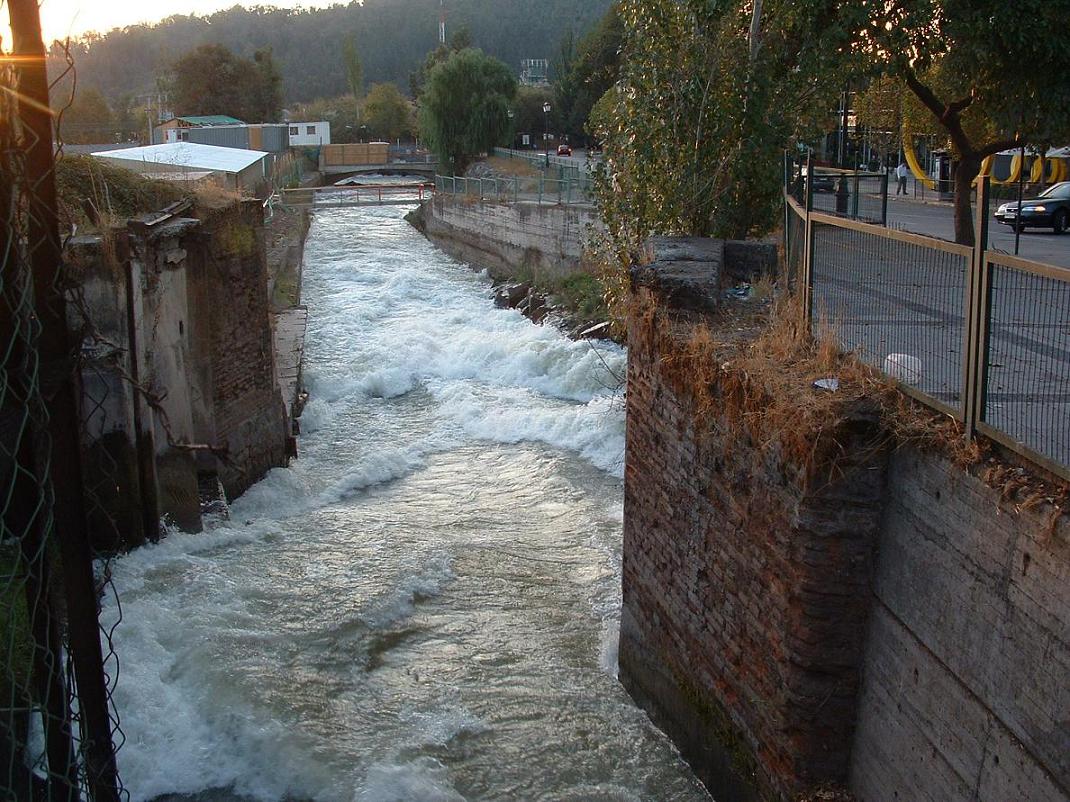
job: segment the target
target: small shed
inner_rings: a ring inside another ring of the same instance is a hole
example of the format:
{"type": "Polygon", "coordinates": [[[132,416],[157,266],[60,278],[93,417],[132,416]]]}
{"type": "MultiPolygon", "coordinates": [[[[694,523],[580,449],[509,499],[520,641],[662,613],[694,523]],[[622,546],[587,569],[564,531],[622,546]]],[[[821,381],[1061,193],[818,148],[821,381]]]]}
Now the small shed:
{"type": "Polygon", "coordinates": [[[298,122],[292,121],[288,123],[289,135],[289,146],[294,147],[322,146],[331,144],[331,134],[329,121],[298,122]]]}
{"type": "Polygon", "coordinates": [[[95,152],[92,156],[112,165],[166,180],[197,181],[205,179],[203,173],[213,173],[221,186],[252,194],[269,173],[270,155],[266,152],[184,142],[178,142],[117,150],[95,152]]]}

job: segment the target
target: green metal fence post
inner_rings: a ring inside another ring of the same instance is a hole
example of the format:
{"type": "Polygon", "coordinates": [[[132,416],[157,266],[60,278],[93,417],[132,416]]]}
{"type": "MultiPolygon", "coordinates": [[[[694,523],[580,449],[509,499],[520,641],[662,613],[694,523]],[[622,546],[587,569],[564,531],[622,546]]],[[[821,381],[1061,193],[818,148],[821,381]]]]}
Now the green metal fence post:
{"type": "Polygon", "coordinates": [[[887,227],[888,211],[888,203],[889,175],[886,169],[882,178],[881,192],[882,200],[881,225],[887,227]]]}
{"type": "Polygon", "coordinates": [[[545,182],[545,177],[540,174],[539,185],[539,193],[538,202],[541,207],[543,202],[543,198],[545,182]]]}
{"type": "Polygon", "coordinates": [[[851,217],[858,220],[859,214],[859,205],[860,177],[856,166],[853,177],[853,184],[851,217]]]}
{"type": "Polygon", "coordinates": [[[987,344],[991,297],[991,272],[987,261],[988,235],[988,210],[990,194],[990,178],[984,177],[977,184],[975,216],[975,243],[967,281],[965,317],[967,328],[965,335],[965,357],[962,371],[963,383],[963,411],[964,435],[968,440],[974,436],[977,424],[983,418],[985,387],[987,380],[987,344]]]}
{"type": "Polygon", "coordinates": [[[790,248],[790,238],[789,215],[791,212],[787,199],[789,191],[790,178],[789,153],[785,149],[782,162],[783,172],[783,200],[784,204],[783,225],[783,233],[785,256],[785,266],[791,265],[790,248]]]}
{"type": "Polygon", "coordinates": [[[814,226],[811,216],[813,208],[813,155],[811,150],[807,157],[807,178],[805,186],[805,208],[806,212],[804,246],[803,278],[804,296],[803,300],[804,308],[804,314],[807,324],[808,330],[812,330],[813,312],[813,280],[814,240],[814,226]]]}

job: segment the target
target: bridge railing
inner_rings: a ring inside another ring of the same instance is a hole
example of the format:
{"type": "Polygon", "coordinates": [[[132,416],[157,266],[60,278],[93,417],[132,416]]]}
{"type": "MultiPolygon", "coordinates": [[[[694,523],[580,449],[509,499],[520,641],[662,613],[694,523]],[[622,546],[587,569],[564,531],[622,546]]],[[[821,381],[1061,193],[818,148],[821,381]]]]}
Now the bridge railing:
{"type": "Polygon", "coordinates": [[[525,202],[550,205],[591,204],[594,200],[594,184],[585,177],[554,179],[543,176],[492,178],[482,178],[438,175],[435,182],[436,192],[478,200],[505,203],[525,202]]]}
{"type": "Polygon", "coordinates": [[[1070,269],[1021,259],[987,247],[988,184],[986,179],[979,191],[976,246],[971,247],[815,210],[812,187],[804,187],[802,203],[785,191],[785,250],[788,276],[803,293],[809,325],[816,336],[832,333],[843,348],[894,381],[904,393],[962,423],[967,438],[978,432],[1065,480],[1070,478],[1070,300],[1070,269]]]}

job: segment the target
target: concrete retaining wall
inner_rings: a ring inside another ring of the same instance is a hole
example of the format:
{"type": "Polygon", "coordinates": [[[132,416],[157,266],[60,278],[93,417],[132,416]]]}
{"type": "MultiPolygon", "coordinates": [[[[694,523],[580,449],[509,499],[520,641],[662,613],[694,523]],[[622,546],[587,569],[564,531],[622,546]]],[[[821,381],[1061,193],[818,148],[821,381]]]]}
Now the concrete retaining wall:
{"type": "Polygon", "coordinates": [[[495,279],[529,279],[537,282],[554,280],[571,274],[579,269],[591,228],[599,224],[594,208],[571,205],[543,205],[525,202],[510,204],[474,200],[442,194],[423,205],[418,225],[430,239],[456,258],[486,269],[495,279]]]}
{"type": "Polygon", "coordinates": [[[879,802],[890,798],[955,802],[973,800],[1051,802],[1070,799],[1070,527],[1065,518],[1054,527],[1048,505],[1023,511],[1001,501],[997,491],[938,457],[909,451],[896,454],[891,461],[873,593],[874,605],[863,668],[864,677],[851,777],[854,790],[862,802],[879,802]]]}
{"type": "MultiPolygon", "coordinates": [[[[715,285],[700,263],[672,256],[638,275],[641,309],[629,332],[628,408],[620,668],[622,682],[677,744],[718,801],[790,799],[826,783],[850,788],[861,802],[948,800],[1066,802],[1070,777],[1070,526],[1045,503],[1020,512],[983,482],[938,455],[881,451],[878,419],[863,406],[849,406],[812,439],[816,450],[833,443],[842,452],[834,471],[810,476],[780,450],[749,443],[744,422],[718,406],[699,417],[695,400],[674,368],[679,354],[671,343],[685,342],[696,323],[717,324],[700,303],[675,304],[715,285]]],[[[713,395],[732,387],[729,366],[715,373],[713,395]]]]}
{"type": "Polygon", "coordinates": [[[287,464],[290,426],[277,382],[266,264],[260,234],[263,210],[253,201],[213,212],[207,219],[175,219],[156,226],[79,239],[68,251],[68,260],[78,269],[87,316],[102,340],[83,370],[83,407],[87,413],[86,449],[90,478],[97,477],[107,499],[96,486],[91,491],[102,502],[95,533],[100,548],[128,548],[156,535],[156,514],[165,516],[185,531],[197,531],[201,525],[200,485],[221,482],[230,499],[237,496],[274,466],[287,464]],[[134,392],[134,378],[154,400],[134,392]],[[226,453],[225,460],[205,446],[226,453]]]}

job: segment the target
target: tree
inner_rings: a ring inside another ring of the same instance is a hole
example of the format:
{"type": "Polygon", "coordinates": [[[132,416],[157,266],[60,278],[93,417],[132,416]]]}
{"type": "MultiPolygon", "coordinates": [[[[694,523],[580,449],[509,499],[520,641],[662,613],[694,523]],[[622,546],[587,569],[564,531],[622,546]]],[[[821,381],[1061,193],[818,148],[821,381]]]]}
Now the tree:
{"type": "Polygon", "coordinates": [[[176,62],[173,69],[172,94],[176,113],[183,116],[221,114],[236,117],[252,123],[278,120],[281,106],[281,79],[275,66],[270,49],[257,51],[253,60],[239,58],[224,47],[217,45],[204,45],[185,55],[176,62]]]}
{"type": "Polygon", "coordinates": [[[73,144],[112,143],[115,139],[115,122],[109,105],[99,90],[93,87],[79,87],[72,101],[59,118],[59,136],[62,142],[73,144]]]}
{"type": "Polygon", "coordinates": [[[557,105],[561,110],[563,123],[567,131],[575,136],[587,134],[587,123],[593,107],[618,80],[624,39],[624,26],[619,2],[613,4],[596,26],[574,46],[571,31],[566,35],[554,64],[555,80],[554,86],[557,105]]]}
{"type": "Polygon", "coordinates": [[[315,100],[309,103],[296,106],[292,109],[292,118],[296,120],[310,121],[325,120],[331,124],[331,141],[338,144],[354,143],[362,139],[360,103],[349,93],[335,98],[315,100]]]}
{"type": "Polygon", "coordinates": [[[412,131],[413,127],[413,113],[412,106],[393,83],[373,84],[369,90],[363,106],[363,118],[371,136],[391,142],[412,131]]]}
{"type": "Polygon", "coordinates": [[[449,50],[452,52],[458,52],[475,46],[470,29],[463,25],[454,31],[449,40],[449,50]]]}
{"type": "Polygon", "coordinates": [[[450,55],[472,47],[472,39],[471,34],[467,27],[463,27],[454,32],[449,41],[448,45],[439,45],[435,50],[428,53],[423,62],[417,70],[410,73],[409,80],[412,97],[418,98],[422,93],[431,72],[437,65],[446,61],[450,55]]]}
{"type": "Polygon", "coordinates": [[[358,100],[363,96],[364,70],[356,45],[355,36],[351,34],[346,39],[343,46],[343,58],[347,82],[352,96],[358,100]]]}
{"type": "Polygon", "coordinates": [[[617,11],[622,23],[624,55],[617,84],[595,106],[591,124],[605,145],[606,170],[599,181],[599,207],[618,256],[637,247],[653,233],[740,238],[767,233],[776,223],[780,199],[781,150],[825,121],[835,87],[842,86],[831,58],[848,40],[848,19],[843,32],[819,39],[810,28],[814,23],[798,11],[820,0],[765,0],[764,13],[755,19],[756,4],[742,0],[714,4],[698,0],[622,0],[617,11]]]}
{"type": "Polygon", "coordinates": [[[517,91],[517,82],[513,73],[505,64],[473,48],[450,54],[446,61],[434,67],[429,76],[426,89],[420,98],[420,128],[424,138],[446,169],[458,173],[463,172],[474,156],[489,150],[507,137],[509,129],[508,111],[517,91]]]}
{"type": "Polygon", "coordinates": [[[971,189],[985,158],[1023,143],[1043,144],[1070,139],[1070,52],[1052,31],[1062,29],[1070,11],[1069,0],[1024,0],[1011,4],[998,0],[900,0],[894,3],[866,0],[864,24],[858,26],[853,51],[865,72],[887,75],[902,83],[946,133],[958,162],[954,177],[956,241],[965,245],[974,243],[971,189]]]}
{"type": "Polygon", "coordinates": [[[575,104],[577,92],[575,69],[576,55],[576,38],[571,28],[561,41],[556,55],[551,62],[554,105],[565,121],[570,121],[572,110],[575,104]]]}
{"type": "Polygon", "coordinates": [[[560,118],[555,101],[555,95],[551,89],[524,86],[519,88],[513,103],[514,116],[513,121],[513,130],[519,133],[527,133],[533,135],[533,139],[541,139],[545,129],[549,126],[551,132],[559,127],[560,118]],[[548,121],[543,108],[545,103],[550,103],[552,110],[548,121]]]}
{"type": "Polygon", "coordinates": [[[249,97],[249,109],[246,113],[253,122],[277,122],[281,119],[282,99],[282,79],[274,61],[271,48],[257,50],[254,55],[255,72],[249,75],[249,84],[247,90],[249,97]]]}

